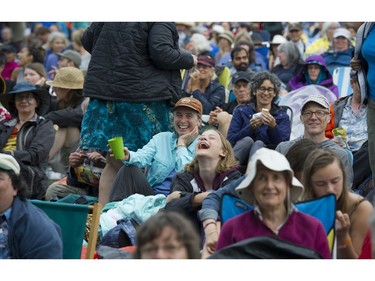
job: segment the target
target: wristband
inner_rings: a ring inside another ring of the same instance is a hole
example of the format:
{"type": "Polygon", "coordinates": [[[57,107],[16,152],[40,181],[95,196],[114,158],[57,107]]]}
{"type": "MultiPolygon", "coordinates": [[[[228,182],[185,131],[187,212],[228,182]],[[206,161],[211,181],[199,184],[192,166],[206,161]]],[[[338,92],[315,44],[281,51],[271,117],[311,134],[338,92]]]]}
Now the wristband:
{"type": "Polygon", "coordinates": [[[183,147],[187,147],[185,145],[181,144],[179,145],[177,145],[176,148],[183,147]]]}
{"type": "Polygon", "coordinates": [[[212,221],[208,223],[203,227],[204,229],[205,230],[209,225],[214,224],[215,224],[216,227],[216,222],[212,221]]]}

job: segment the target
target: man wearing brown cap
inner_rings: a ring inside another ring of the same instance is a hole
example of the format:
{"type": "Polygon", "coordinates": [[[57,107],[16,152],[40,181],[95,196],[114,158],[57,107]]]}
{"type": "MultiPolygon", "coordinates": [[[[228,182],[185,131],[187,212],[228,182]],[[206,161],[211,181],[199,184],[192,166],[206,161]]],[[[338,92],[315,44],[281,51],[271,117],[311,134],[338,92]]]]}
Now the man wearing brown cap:
{"type": "Polygon", "coordinates": [[[314,94],[316,95],[311,95],[304,99],[302,103],[300,119],[304,127],[304,131],[303,135],[293,140],[282,142],[275,149],[285,155],[291,147],[294,144],[304,138],[310,139],[318,143],[321,148],[331,150],[339,155],[345,167],[348,186],[350,188],[352,187],[353,179],[353,166],[352,168],[353,161],[350,157],[350,151],[341,147],[334,141],[326,137],[325,132],[326,127],[331,118],[329,102],[326,97],[320,94],[314,94]]]}
{"type": "Polygon", "coordinates": [[[142,148],[135,151],[131,151],[126,147],[124,148],[125,156],[121,160],[123,165],[118,172],[111,189],[106,191],[100,190],[102,197],[104,192],[110,193],[109,201],[119,201],[135,193],[142,194],[146,196],[160,194],[168,195],[170,190],[170,184],[172,179],[177,172],[183,171],[185,164],[190,163],[195,155],[195,146],[198,139],[199,131],[201,126],[202,104],[195,98],[186,97],[180,99],[173,108],[173,116],[174,132],[162,132],[157,134],[142,148]],[[145,173],[140,169],[147,169],[145,173]]]}

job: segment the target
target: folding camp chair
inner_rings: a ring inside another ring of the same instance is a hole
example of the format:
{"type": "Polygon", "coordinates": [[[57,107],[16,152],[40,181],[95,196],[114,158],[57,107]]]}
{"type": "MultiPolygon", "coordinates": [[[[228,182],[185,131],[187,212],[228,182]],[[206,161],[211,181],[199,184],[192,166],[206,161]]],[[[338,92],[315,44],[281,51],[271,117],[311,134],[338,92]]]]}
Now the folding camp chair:
{"type": "Polygon", "coordinates": [[[231,74],[230,69],[226,66],[216,66],[216,72],[218,76],[218,82],[224,86],[227,90],[230,84],[231,74]]]}
{"type": "Polygon", "coordinates": [[[350,83],[350,75],[351,67],[338,67],[333,70],[332,76],[334,84],[338,87],[339,97],[344,97],[352,93],[352,89],[350,83]]]}
{"type": "Polygon", "coordinates": [[[102,207],[102,203],[96,203],[93,205],[85,205],[36,200],[30,200],[33,204],[41,209],[54,221],[60,226],[62,232],[63,246],[63,259],[80,259],[81,255],[88,216],[91,212],[92,216],[90,220],[90,226],[88,242],[86,254],[86,259],[93,259],[96,247],[98,237],[98,233],[100,214],[102,207]]]}

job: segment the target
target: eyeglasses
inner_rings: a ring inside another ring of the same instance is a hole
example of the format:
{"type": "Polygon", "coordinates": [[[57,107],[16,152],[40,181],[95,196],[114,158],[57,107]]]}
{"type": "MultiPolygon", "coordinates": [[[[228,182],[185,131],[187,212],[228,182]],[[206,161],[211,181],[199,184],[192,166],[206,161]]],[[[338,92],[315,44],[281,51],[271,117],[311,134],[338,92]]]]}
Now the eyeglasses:
{"type": "Polygon", "coordinates": [[[304,118],[308,119],[312,117],[312,116],[314,113],[316,117],[320,119],[326,117],[324,116],[329,115],[329,112],[327,112],[322,110],[318,110],[316,111],[304,111],[302,114],[303,118],[304,118]]]}
{"type": "Polygon", "coordinates": [[[275,89],[273,88],[269,88],[262,87],[258,88],[258,91],[261,93],[265,93],[266,91],[270,94],[274,93],[275,91],[275,89]]]}
{"type": "Polygon", "coordinates": [[[146,246],[140,250],[143,255],[146,256],[154,256],[160,249],[164,250],[162,251],[169,254],[174,254],[180,249],[184,246],[183,245],[179,245],[167,244],[168,245],[158,246],[146,246]]]}
{"type": "Polygon", "coordinates": [[[25,99],[27,101],[31,101],[33,98],[34,100],[34,98],[33,94],[27,95],[19,95],[19,94],[15,96],[15,100],[21,101],[25,99]]]}

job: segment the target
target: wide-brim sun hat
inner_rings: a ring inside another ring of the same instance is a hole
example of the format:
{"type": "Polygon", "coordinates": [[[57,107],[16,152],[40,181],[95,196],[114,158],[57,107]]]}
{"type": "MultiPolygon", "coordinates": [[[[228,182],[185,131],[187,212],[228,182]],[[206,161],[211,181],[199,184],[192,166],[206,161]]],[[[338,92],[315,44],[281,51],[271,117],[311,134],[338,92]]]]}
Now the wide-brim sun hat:
{"type": "Polygon", "coordinates": [[[79,69],[75,67],[63,67],[58,70],[55,76],[53,81],[47,81],[46,84],[53,87],[69,89],[83,89],[84,83],[84,77],[83,72],[79,69]]]}
{"type": "MultiPolygon", "coordinates": [[[[48,112],[50,108],[51,97],[49,93],[46,89],[36,86],[29,82],[18,82],[12,89],[12,91],[2,95],[1,103],[2,102],[5,106],[5,104],[9,104],[9,98],[16,94],[30,92],[34,94],[34,95],[39,101],[36,111],[37,114],[42,116],[48,112]],[[6,102],[3,103],[2,99],[5,98],[6,102]]],[[[15,114],[14,109],[16,109],[9,106],[8,110],[11,114],[15,114]]]]}
{"type": "Polygon", "coordinates": [[[286,157],[282,154],[275,150],[270,149],[266,148],[261,148],[253,155],[249,163],[249,172],[243,180],[236,188],[236,192],[240,198],[248,203],[253,205],[256,203],[253,195],[252,188],[251,184],[255,177],[257,172],[257,165],[259,162],[264,166],[269,169],[273,171],[280,172],[286,171],[290,175],[291,181],[289,188],[289,198],[292,203],[297,202],[302,194],[304,188],[300,181],[294,177],[294,173],[290,166],[289,162],[286,157]]]}

